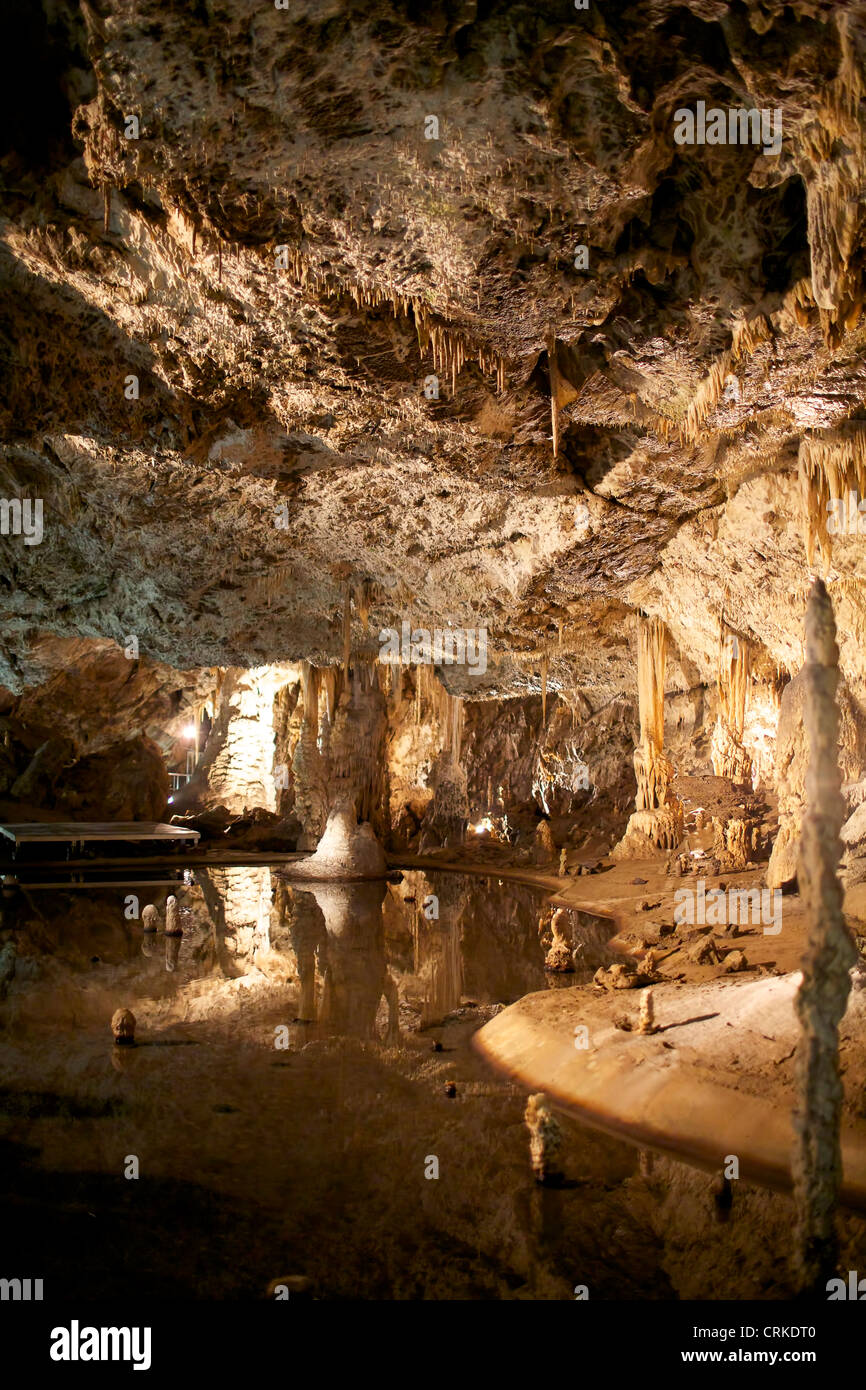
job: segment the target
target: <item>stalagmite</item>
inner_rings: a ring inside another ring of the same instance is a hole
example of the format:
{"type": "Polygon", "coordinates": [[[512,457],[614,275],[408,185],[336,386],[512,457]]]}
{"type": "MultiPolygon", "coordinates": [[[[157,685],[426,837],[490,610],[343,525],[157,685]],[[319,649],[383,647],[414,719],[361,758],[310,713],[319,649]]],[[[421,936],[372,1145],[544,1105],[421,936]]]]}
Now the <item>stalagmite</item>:
{"type": "Polygon", "coordinates": [[[134,1014],[128,1009],[122,1008],[115,1011],[111,1020],[111,1028],[116,1045],[134,1045],[135,1035],[136,1020],[134,1014]]]}
{"type": "Polygon", "coordinates": [[[532,1170],[539,1184],[554,1182],[561,1176],[558,1157],[562,1142],[562,1134],[560,1126],[550,1107],[545,1093],[536,1093],[528,1098],[524,1119],[530,1134],[530,1154],[532,1170]]]}
{"type": "Polygon", "coordinates": [[[824,1281],[835,1273],[837,1243],[835,1216],[842,1171],[839,1131],[843,1093],[839,1072],[838,1025],[844,1014],[851,985],[849,971],[856,961],[856,950],[842,912],[842,889],[836,872],[841,852],[839,833],[845,814],[838,760],[838,712],[835,700],[839,675],[834,614],[824,583],[819,579],[813,583],[806,612],[806,681],[805,721],[809,752],[806,791],[807,807],[802,826],[798,877],[808,919],[808,941],[796,1006],[802,1029],[796,1059],[798,1099],[794,1117],[796,1139],[792,1164],[797,1215],[796,1249],[799,1281],[804,1291],[819,1291],[824,1281]]]}
{"type": "Polygon", "coordinates": [[[560,908],[555,911],[551,919],[551,927],[552,941],[545,958],[545,969],[554,972],[571,972],[573,968],[573,948],[568,932],[565,909],[560,908]]]}
{"type": "Polygon", "coordinates": [[[182,929],[179,918],[179,910],[177,901],[174,895],[169,895],[166,900],[165,915],[165,936],[182,936],[182,929]]]}
{"type": "Polygon", "coordinates": [[[652,988],[648,988],[642,991],[639,1020],[639,1033],[644,1034],[652,1034],[655,1030],[655,1022],[653,992],[652,988]]]}
{"type": "Polygon", "coordinates": [[[159,916],[158,911],[155,905],[149,904],[144,907],[142,914],[142,927],[145,932],[154,932],[158,930],[159,916]]]}

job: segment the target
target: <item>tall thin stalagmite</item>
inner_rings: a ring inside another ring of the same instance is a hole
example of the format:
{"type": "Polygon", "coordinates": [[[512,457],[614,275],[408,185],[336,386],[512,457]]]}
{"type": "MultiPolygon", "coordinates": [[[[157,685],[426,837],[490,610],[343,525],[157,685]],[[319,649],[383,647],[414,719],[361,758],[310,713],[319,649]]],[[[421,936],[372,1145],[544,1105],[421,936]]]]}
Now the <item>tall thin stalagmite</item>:
{"type": "Polygon", "coordinates": [[[841,852],[839,833],[845,815],[838,758],[838,714],[835,698],[838,681],[838,652],[832,605],[823,582],[817,578],[812,586],[806,612],[805,723],[810,756],[806,781],[806,809],[801,832],[799,878],[808,921],[807,949],[803,962],[803,978],[796,1003],[802,1029],[796,1060],[798,1100],[794,1117],[795,1141],[793,1169],[797,1218],[796,1252],[801,1289],[817,1293],[835,1272],[837,1249],[835,1213],[842,1176],[840,1126],[843,1090],[838,1068],[838,1025],[845,1012],[851,983],[849,972],[856,959],[856,950],[842,913],[842,888],[836,872],[841,852]]]}
{"type": "Polygon", "coordinates": [[[662,805],[670,771],[663,754],[664,728],[664,684],[667,644],[667,633],[663,622],[656,617],[640,620],[638,628],[638,688],[641,743],[634,758],[638,787],[636,803],[637,810],[653,810],[662,805]]]}

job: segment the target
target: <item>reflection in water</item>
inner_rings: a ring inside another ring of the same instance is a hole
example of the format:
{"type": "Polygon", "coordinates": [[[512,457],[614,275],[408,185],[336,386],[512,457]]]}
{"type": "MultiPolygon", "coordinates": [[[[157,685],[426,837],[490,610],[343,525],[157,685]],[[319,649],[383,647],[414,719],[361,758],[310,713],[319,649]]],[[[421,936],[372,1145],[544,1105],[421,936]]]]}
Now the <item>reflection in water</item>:
{"type": "Polygon", "coordinates": [[[34,904],[22,895],[6,911],[7,925],[21,927],[54,961],[100,974],[87,998],[96,1006],[99,988],[117,990],[131,1001],[152,1001],[162,1019],[202,1017],[211,1008],[228,1012],[272,986],[290,986],[292,1046],[301,1046],[312,1038],[339,1035],[394,1044],[402,1033],[439,1025],[466,1005],[508,1004],[532,991],[587,981],[607,956],[608,922],[579,913],[565,913],[566,926],[578,963],[576,973],[556,976],[545,971],[545,934],[538,929],[551,918],[544,895],[526,886],[469,875],[405,871],[397,882],[349,883],[290,882],[266,865],[202,868],[193,882],[158,886],[141,892],[141,917],[128,921],[123,913],[124,889],[95,891],[86,898],[61,891],[39,894],[38,925],[30,914],[34,904]],[[143,923],[166,922],[166,901],[172,890],[177,898],[182,936],[144,929],[143,923]],[[144,913],[149,899],[157,914],[144,913]]]}
{"type": "MultiPolygon", "coordinates": [[[[563,1192],[535,1192],[519,1088],[497,1077],[471,1047],[471,1034],[498,1006],[551,985],[539,923],[551,917],[544,894],[494,878],[408,871],[395,882],[291,884],[275,867],[259,866],[197,869],[194,884],[162,881],[14,894],[0,903],[0,944],[15,964],[4,1007],[0,1090],[17,1098],[22,1116],[13,1140],[33,1159],[32,1200],[5,1203],[18,1215],[14,1238],[22,1269],[35,1259],[56,1288],[73,1279],[103,1294],[120,1247],[130,1268],[159,1272],[159,1284],[201,1299],[206,1268],[208,1296],[248,1296],[284,1272],[307,1276],[327,1298],[571,1297],[575,1251],[604,1245],[600,1235],[627,1220],[632,1194],[597,1213],[606,1187],[567,1206],[563,1192]],[[147,1154],[148,1184],[158,1184],[143,1222],[138,1201],[118,1202],[118,1161],[131,1152],[147,1154]],[[130,1008],[137,1021],[135,1048],[115,1047],[108,1022],[118,1008],[130,1008]],[[166,896],[176,895],[182,936],[164,934],[166,896]],[[442,1163],[444,1185],[426,1181],[429,1156],[442,1163]],[[152,903],[160,929],[145,933],[143,910],[152,903]],[[38,1097],[46,1097],[46,1124],[35,1116],[38,1097]],[[76,1115],[100,1115],[99,1133],[76,1115]],[[215,1223],[215,1192],[228,1213],[215,1223]],[[33,1251],[35,1210],[42,1243],[33,1251]]],[[[602,961],[609,926],[572,918],[573,936],[582,943],[580,980],[602,961]]],[[[612,1149],[596,1146],[573,1155],[573,1170],[609,1181],[612,1149]]],[[[634,1169],[633,1155],[613,1155],[624,1177],[634,1169]]]]}
{"type": "Polygon", "coordinates": [[[395,1043],[401,1027],[415,1029],[440,1023],[466,1003],[510,1003],[531,991],[587,980],[608,955],[605,948],[611,925],[603,920],[566,912],[580,961],[579,972],[556,980],[546,972],[538,922],[546,916],[544,897],[530,887],[467,875],[406,871],[399,882],[352,883],[288,882],[267,867],[224,868],[201,871],[187,901],[200,943],[196,957],[201,965],[232,978],[255,970],[283,980],[294,978],[298,989],[294,1031],[299,1043],[313,1036],[342,1035],[395,1043]]]}

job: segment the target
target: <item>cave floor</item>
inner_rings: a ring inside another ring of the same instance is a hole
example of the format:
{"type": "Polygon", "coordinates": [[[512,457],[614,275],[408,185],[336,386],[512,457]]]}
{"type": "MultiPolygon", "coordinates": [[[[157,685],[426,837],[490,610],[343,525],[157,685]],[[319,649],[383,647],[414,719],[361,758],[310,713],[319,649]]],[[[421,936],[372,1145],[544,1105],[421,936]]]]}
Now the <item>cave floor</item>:
{"type": "MultiPolygon", "coordinates": [[[[738,1155],[741,1173],[779,1190],[790,1188],[791,1111],[794,1100],[794,1051],[799,1029],[793,1003],[806,936],[805,914],[798,893],[784,895],[779,906],[778,931],[765,932],[762,923],[739,925],[735,911],[719,926],[675,924],[675,892],[696,887],[700,876],[670,877],[662,860],[628,860],[579,877],[561,877],[542,867],[504,865],[496,872],[551,891],[551,903],[611,920],[610,947],[624,958],[643,959],[651,948],[658,961],[653,993],[657,1031],[648,1037],[637,1032],[641,989],[610,989],[591,983],[528,995],[497,1016],[479,1033],[475,1043],[489,1061],[531,1089],[548,1091],[555,1101],[584,1122],[720,1172],[727,1154],[738,1155]],[[702,963],[693,959],[694,947],[712,932],[716,958],[702,963]],[[746,957],[737,973],[726,973],[726,958],[736,950],[746,957]],[[577,1046],[575,1028],[588,1028],[589,1046],[577,1046]]],[[[854,989],[840,1031],[845,1100],[844,1143],[845,1202],[853,1208],[866,1211],[866,1042],[866,994],[854,989]]],[[[766,865],[741,872],[704,875],[704,891],[759,888],[766,865]]],[[[496,849],[487,845],[464,858],[436,856],[435,866],[489,873],[496,849]]],[[[851,927],[860,932],[866,912],[866,884],[848,890],[844,908],[851,927]]],[[[421,859],[400,860],[420,867],[421,859]]]]}

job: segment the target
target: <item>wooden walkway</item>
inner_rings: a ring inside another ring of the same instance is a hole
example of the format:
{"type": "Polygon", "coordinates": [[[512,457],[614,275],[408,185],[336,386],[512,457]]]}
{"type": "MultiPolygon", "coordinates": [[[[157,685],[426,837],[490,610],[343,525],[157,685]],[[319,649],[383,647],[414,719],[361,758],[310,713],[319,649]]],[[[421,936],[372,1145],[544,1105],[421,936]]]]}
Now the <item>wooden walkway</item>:
{"type": "Polygon", "coordinates": [[[13,842],[17,849],[28,844],[67,843],[80,846],[95,841],[129,842],[148,841],[176,841],[196,845],[200,838],[199,832],[163,823],[145,822],[29,822],[25,823],[0,823],[0,834],[13,842]]]}

